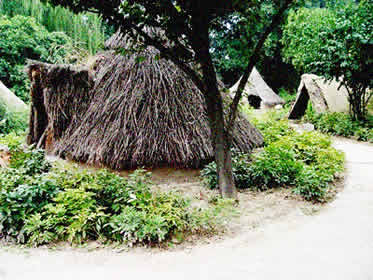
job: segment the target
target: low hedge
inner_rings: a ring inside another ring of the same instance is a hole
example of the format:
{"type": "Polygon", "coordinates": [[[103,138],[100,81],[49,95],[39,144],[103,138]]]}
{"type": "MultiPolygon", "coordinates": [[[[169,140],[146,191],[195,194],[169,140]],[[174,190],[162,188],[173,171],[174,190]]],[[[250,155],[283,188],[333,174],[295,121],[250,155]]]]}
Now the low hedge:
{"type": "MultiPolygon", "coordinates": [[[[331,147],[331,141],[329,137],[317,132],[308,132],[298,133],[291,128],[286,120],[280,120],[276,119],[276,115],[269,114],[268,118],[253,121],[263,134],[265,139],[265,147],[251,155],[251,156],[233,152],[233,170],[236,186],[240,189],[245,189],[249,188],[257,190],[264,190],[277,187],[289,187],[293,188],[294,192],[299,194],[308,200],[322,202],[327,199],[327,195],[338,172],[342,172],[344,168],[344,154],[331,147]]],[[[201,171],[201,175],[206,186],[210,188],[216,188],[217,184],[216,164],[213,162],[208,165],[201,171]]]]}
{"type": "Polygon", "coordinates": [[[219,200],[214,204],[205,209],[191,207],[191,201],[174,192],[165,193],[152,191],[149,174],[143,170],[137,170],[126,179],[106,170],[92,172],[75,168],[56,168],[44,158],[44,151],[30,148],[23,149],[19,136],[9,135],[0,140],[2,144],[7,143],[10,149],[11,159],[9,168],[0,168],[0,236],[15,242],[34,246],[62,241],[67,241],[73,244],[80,244],[88,240],[97,240],[110,243],[114,242],[125,243],[131,246],[135,244],[146,244],[150,245],[159,244],[178,236],[183,236],[196,233],[203,234],[214,232],[225,218],[221,213],[231,206],[231,201],[219,200]]]}

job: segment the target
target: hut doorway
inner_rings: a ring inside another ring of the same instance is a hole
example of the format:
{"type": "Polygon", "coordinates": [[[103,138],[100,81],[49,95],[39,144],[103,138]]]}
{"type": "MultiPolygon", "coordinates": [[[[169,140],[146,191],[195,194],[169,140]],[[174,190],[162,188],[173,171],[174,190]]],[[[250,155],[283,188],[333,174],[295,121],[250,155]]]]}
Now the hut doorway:
{"type": "Polygon", "coordinates": [[[308,103],[310,99],[309,93],[307,91],[306,87],[303,87],[293,107],[289,116],[289,119],[299,119],[304,115],[307,108],[308,103]]]}
{"type": "Polygon", "coordinates": [[[249,95],[247,98],[250,105],[252,107],[255,109],[260,109],[262,100],[259,96],[253,95],[249,95]]]}
{"type": "Polygon", "coordinates": [[[40,69],[35,68],[30,70],[31,90],[31,101],[32,105],[31,108],[30,121],[29,134],[27,138],[27,143],[30,144],[36,143],[38,147],[44,147],[45,135],[46,130],[48,126],[48,117],[45,106],[44,101],[43,88],[41,84],[40,74],[40,69]]]}

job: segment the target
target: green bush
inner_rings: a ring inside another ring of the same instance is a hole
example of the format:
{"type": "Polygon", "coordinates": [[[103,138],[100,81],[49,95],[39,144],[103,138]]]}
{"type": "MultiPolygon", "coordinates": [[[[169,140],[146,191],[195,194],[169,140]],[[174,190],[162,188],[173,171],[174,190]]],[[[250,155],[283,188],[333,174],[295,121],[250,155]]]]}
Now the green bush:
{"type": "Polygon", "coordinates": [[[253,156],[253,162],[250,166],[250,180],[249,185],[257,189],[263,190],[280,186],[289,186],[295,184],[295,180],[302,168],[302,164],[295,159],[296,155],[294,151],[292,150],[290,145],[286,145],[276,142],[265,147],[263,151],[253,156]]]}
{"type": "Polygon", "coordinates": [[[330,113],[330,112],[325,113],[317,114],[313,111],[311,107],[308,107],[305,115],[303,119],[305,121],[314,124],[315,128],[320,131],[326,133],[333,135],[348,137],[355,137],[357,140],[369,142],[373,143],[373,125],[371,119],[365,122],[361,122],[352,120],[351,116],[343,113],[335,112],[330,113]]]}
{"type": "Polygon", "coordinates": [[[138,169],[127,178],[124,178],[105,170],[100,170],[96,172],[71,168],[53,168],[49,162],[44,159],[44,152],[30,148],[23,150],[21,143],[21,138],[11,134],[1,139],[0,143],[9,144],[11,155],[10,167],[0,169],[0,235],[19,243],[24,243],[35,246],[60,241],[67,241],[73,244],[80,244],[88,240],[99,240],[105,242],[124,242],[129,245],[138,244],[159,244],[176,236],[194,233],[209,233],[215,231],[219,223],[222,210],[221,204],[204,210],[191,207],[190,201],[175,193],[167,193],[155,192],[151,190],[150,174],[138,169]]]}
{"type": "Polygon", "coordinates": [[[291,94],[286,90],[284,88],[280,88],[278,94],[285,102],[285,107],[288,107],[295,101],[296,97],[296,92],[295,92],[292,94],[291,94]]]}
{"type": "Polygon", "coordinates": [[[40,211],[52,198],[59,190],[55,183],[45,176],[38,176],[33,180],[32,180],[14,171],[12,172],[0,173],[2,180],[9,178],[12,184],[7,183],[1,187],[0,196],[0,232],[7,236],[16,238],[18,242],[22,243],[25,242],[25,237],[24,222],[28,216],[35,212],[40,211]]]}
{"type": "Polygon", "coordinates": [[[66,56],[72,51],[72,42],[69,37],[62,33],[50,33],[43,27],[37,24],[33,18],[21,16],[16,16],[12,18],[5,16],[0,16],[0,78],[4,84],[8,87],[26,103],[29,99],[29,81],[24,71],[24,67],[27,59],[40,60],[44,62],[55,63],[60,63],[64,61],[66,56]]]}
{"type": "MultiPolygon", "coordinates": [[[[233,156],[232,157],[232,166],[233,174],[235,182],[237,188],[244,189],[249,187],[247,184],[249,180],[248,175],[249,174],[250,158],[245,154],[240,153],[236,151],[232,151],[233,156]]],[[[210,164],[206,165],[204,169],[200,171],[205,185],[211,189],[215,189],[218,183],[216,173],[216,162],[211,162],[210,164]]]]}
{"type": "Polygon", "coordinates": [[[24,132],[27,129],[28,125],[28,119],[29,115],[28,112],[16,112],[18,113],[11,112],[7,109],[5,105],[0,102],[0,134],[7,134],[11,132],[20,133],[24,132]]]}
{"type": "Polygon", "coordinates": [[[295,132],[290,126],[287,120],[281,119],[277,119],[275,115],[267,115],[261,120],[255,119],[253,120],[253,124],[260,130],[264,138],[264,141],[265,145],[272,143],[277,141],[284,136],[290,136],[294,134],[295,132]]]}
{"type": "Polygon", "coordinates": [[[323,202],[327,193],[328,187],[328,183],[331,181],[329,176],[324,173],[317,170],[313,167],[309,166],[305,166],[302,170],[298,177],[296,181],[296,187],[293,191],[297,194],[299,194],[307,200],[323,202]]]}
{"type": "MultiPolygon", "coordinates": [[[[328,136],[315,132],[308,132],[298,133],[291,129],[286,120],[278,120],[276,116],[270,114],[268,119],[254,120],[257,126],[262,132],[266,140],[266,146],[261,150],[257,151],[250,157],[243,154],[233,153],[232,164],[234,177],[237,188],[241,189],[248,188],[259,190],[263,190],[276,187],[293,187],[294,192],[298,193],[306,199],[321,202],[325,200],[330,187],[330,183],[334,181],[336,174],[343,171],[344,161],[344,154],[331,147],[331,141],[328,136]]],[[[204,184],[210,188],[216,188],[217,184],[216,164],[213,162],[206,166],[201,172],[204,184]]]]}

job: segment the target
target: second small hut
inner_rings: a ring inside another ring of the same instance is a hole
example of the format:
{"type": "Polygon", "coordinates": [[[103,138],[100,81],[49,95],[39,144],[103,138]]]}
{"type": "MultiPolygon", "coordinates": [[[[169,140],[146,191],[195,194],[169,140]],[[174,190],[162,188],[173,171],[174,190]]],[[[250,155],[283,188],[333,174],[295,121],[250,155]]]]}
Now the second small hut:
{"type": "MultiPolygon", "coordinates": [[[[121,55],[112,50],[97,55],[91,66],[53,65],[37,62],[30,62],[28,72],[31,83],[31,94],[32,106],[28,143],[45,148],[48,153],[73,160],[99,166],[104,166],[119,170],[140,167],[160,167],[197,168],[214,159],[213,147],[210,138],[211,134],[203,96],[189,78],[170,61],[157,58],[159,52],[151,46],[138,55],[121,55]],[[146,59],[140,61],[138,57],[146,59]]],[[[248,122],[243,116],[239,116],[234,129],[233,147],[242,152],[249,153],[253,148],[263,145],[263,139],[259,131],[248,122]]],[[[118,36],[109,40],[110,47],[121,41],[118,36]]]]}

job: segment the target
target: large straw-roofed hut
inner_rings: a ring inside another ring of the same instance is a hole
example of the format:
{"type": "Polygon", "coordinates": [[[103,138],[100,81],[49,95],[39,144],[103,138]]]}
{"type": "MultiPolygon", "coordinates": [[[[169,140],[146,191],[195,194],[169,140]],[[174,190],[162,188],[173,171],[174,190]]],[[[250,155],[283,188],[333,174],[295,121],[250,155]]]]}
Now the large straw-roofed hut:
{"type": "MultiPolygon", "coordinates": [[[[28,141],[46,149],[48,153],[81,162],[118,169],[126,169],[140,167],[160,167],[164,166],[181,168],[188,167],[197,168],[213,159],[213,148],[210,138],[210,130],[203,95],[187,77],[170,61],[156,57],[158,52],[150,46],[139,55],[145,60],[139,60],[137,55],[121,55],[112,50],[97,55],[90,66],[52,65],[36,62],[30,62],[27,69],[31,82],[32,108],[28,141]]],[[[239,116],[234,131],[233,146],[240,151],[248,153],[254,148],[263,144],[263,137],[244,117],[239,116]]],[[[121,38],[118,34],[107,42],[112,47],[115,42],[119,43],[121,38]]]]}

